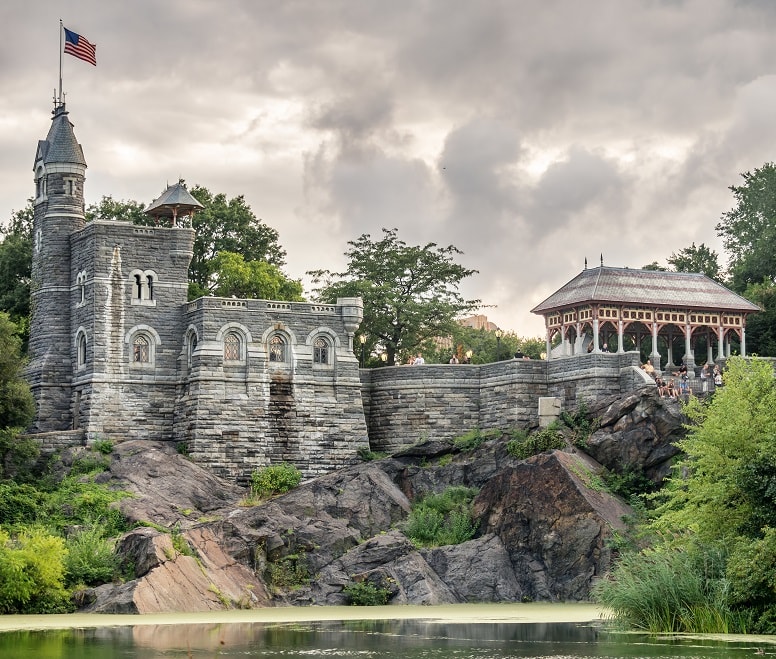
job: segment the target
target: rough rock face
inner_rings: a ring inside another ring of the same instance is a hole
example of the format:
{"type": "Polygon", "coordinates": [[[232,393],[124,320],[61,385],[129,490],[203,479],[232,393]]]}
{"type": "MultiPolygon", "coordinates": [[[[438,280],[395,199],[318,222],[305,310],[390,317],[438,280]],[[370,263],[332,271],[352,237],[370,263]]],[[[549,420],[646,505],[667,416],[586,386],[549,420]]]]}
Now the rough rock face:
{"type": "MultiPolygon", "coordinates": [[[[612,556],[607,540],[623,526],[622,518],[630,508],[600,487],[600,463],[576,449],[539,454],[521,462],[507,453],[507,436],[486,442],[472,452],[462,452],[446,441],[432,441],[405,449],[390,458],[358,465],[306,482],[290,492],[249,508],[238,505],[246,490],[220,480],[163,445],[137,441],[117,444],[105,481],[137,494],[120,505],[131,520],[152,522],[187,540],[197,559],[176,552],[171,535],[152,528],[138,528],[121,539],[120,554],[134,568],[136,578],[124,584],[100,586],[85,594],[88,610],[110,612],[190,611],[239,606],[271,606],[275,604],[345,604],[344,586],[363,580],[389,589],[391,603],[422,604],[535,600],[582,600],[588,598],[592,585],[609,567],[612,556]],[[415,499],[459,484],[480,489],[472,504],[480,526],[475,538],[460,545],[418,549],[404,535],[401,529],[415,499]]],[[[615,471],[634,464],[657,478],[677,451],[669,442],[681,435],[681,413],[646,390],[621,399],[602,401],[592,409],[601,425],[589,440],[590,452],[615,471]]]]}
{"type": "Polygon", "coordinates": [[[591,415],[598,419],[598,428],[587,441],[586,452],[611,471],[622,472],[630,468],[640,468],[647,477],[657,483],[669,474],[672,459],[680,452],[673,443],[683,438],[686,433],[684,425],[688,421],[682,412],[678,402],[674,400],[661,398],[654,387],[646,387],[623,397],[610,397],[602,399],[590,406],[591,415]]]}

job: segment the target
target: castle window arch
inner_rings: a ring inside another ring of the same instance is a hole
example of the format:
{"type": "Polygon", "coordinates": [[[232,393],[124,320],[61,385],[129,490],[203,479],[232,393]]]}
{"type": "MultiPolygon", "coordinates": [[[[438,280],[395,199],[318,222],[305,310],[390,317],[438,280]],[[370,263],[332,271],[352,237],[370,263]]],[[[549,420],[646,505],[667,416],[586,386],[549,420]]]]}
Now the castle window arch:
{"type": "Polygon", "coordinates": [[[288,341],[284,336],[276,332],[275,334],[271,335],[268,342],[268,353],[270,362],[279,363],[286,363],[288,360],[288,341]]]}
{"type": "Polygon", "coordinates": [[[336,349],[340,344],[336,332],[325,326],[320,326],[307,335],[305,344],[310,347],[312,358],[313,369],[333,369],[336,356],[336,349]]]}
{"type": "Polygon", "coordinates": [[[190,368],[192,364],[194,354],[198,344],[198,335],[196,329],[192,326],[190,326],[185,337],[185,345],[187,365],[190,368]]]}
{"type": "Polygon", "coordinates": [[[129,355],[130,368],[154,368],[156,361],[158,348],[161,342],[158,334],[153,328],[146,325],[138,325],[127,332],[125,336],[125,341],[128,345],[129,355]]]}
{"type": "Polygon", "coordinates": [[[86,302],[86,288],[87,274],[85,270],[81,270],[77,275],[76,279],[77,293],[78,297],[77,306],[83,306],[86,302]]]}
{"type": "Polygon", "coordinates": [[[216,336],[216,342],[220,344],[223,348],[224,363],[233,366],[246,362],[248,357],[248,347],[252,341],[252,337],[250,332],[247,327],[237,322],[229,322],[220,328],[216,336]]]}
{"type": "Polygon", "coordinates": [[[244,361],[244,341],[242,335],[238,332],[234,330],[230,330],[224,337],[223,343],[224,347],[224,361],[239,362],[244,361]]]}
{"type": "Polygon", "coordinates": [[[36,201],[41,201],[45,199],[46,195],[46,180],[45,171],[43,167],[39,166],[36,171],[35,183],[36,185],[36,201]]]}
{"type": "Polygon", "coordinates": [[[156,306],[155,293],[155,286],[158,281],[158,275],[152,270],[142,270],[136,269],[131,271],[129,278],[131,289],[131,305],[156,306]]]}
{"type": "Polygon", "coordinates": [[[320,366],[331,366],[331,346],[328,338],[320,334],[313,342],[313,364],[320,366]]]}
{"type": "Polygon", "coordinates": [[[77,370],[85,368],[87,361],[87,339],[86,332],[82,326],[77,330],[75,342],[76,350],[76,366],[77,370]]]}

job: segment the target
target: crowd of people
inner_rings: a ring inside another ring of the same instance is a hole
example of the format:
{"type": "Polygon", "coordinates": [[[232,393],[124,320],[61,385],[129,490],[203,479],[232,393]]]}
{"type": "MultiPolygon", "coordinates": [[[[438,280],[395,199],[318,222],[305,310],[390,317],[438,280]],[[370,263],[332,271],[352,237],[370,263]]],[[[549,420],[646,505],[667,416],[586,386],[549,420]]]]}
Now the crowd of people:
{"type": "MultiPolygon", "coordinates": [[[[660,396],[666,398],[671,398],[688,397],[693,393],[691,388],[686,363],[682,364],[677,371],[670,372],[672,376],[666,380],[654,367],[650,358],[640,367],[654,379],[660,396]]],[[[718,364],[711,366],[706,362],[700,370],[701,392],[705,394],[723,385],[722,373],[718,364]]]]}

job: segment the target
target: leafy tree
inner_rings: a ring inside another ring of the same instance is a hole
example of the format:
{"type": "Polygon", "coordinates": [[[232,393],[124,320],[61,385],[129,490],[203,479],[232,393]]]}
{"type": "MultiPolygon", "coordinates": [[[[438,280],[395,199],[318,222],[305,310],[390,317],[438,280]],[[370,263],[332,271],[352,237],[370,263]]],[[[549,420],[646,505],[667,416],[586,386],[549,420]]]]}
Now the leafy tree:
{"type": "Polygon", "coordinates": [[[7,314],[0,312],[0,430],[7,429],[24,429],[30,422],[34,414],[34,401],[28,385],[21,376],[21,368],[23,364],[21,357],[21,340],[16,334],[16,327],[10,320],[7,314]]]}
{"type": "Polygon", "coordinates": [[[516,354],[520,354],[531,359],[540,359],[542,354],[546,349],[545,339],[520,337],[513,332],[505,332],[499,341],[493,331],[462,326],[456,323],[450,335],[450,345],[442,344],[437,340],[429,340],[422,350],[427,362],[434,363],[447,363],[453,353],[462,363],[468,352],[472,352],[471,363],[478,364],[490,363],[501,360],[512,359],[516,354]]]}
{"type": "Polygon", "coordinates": [[[114,200],[112,196],[103,196],[99,203],[89,205],[85,212],[85,217],[87,221],[99,220],[116,220],[132,222],[133,224],[150,226],[155,223],[154,219],[144,213],[145,205],[139,202],[131,200],[114,200]]]}
{"type": "Polygon", "coordinates": [[[735,207],[722,215],[721,221],[716,226],[717,233],[723,240],[724,247],[730,255],[729,266],[732,288],[738,292],[743,292],[749,284],[756,284],[765,280],[776,284],[776,163],[767,163],[752,172],[746,172],[741,175],[744,181],[742,185],[730,187],[736,201],[735,207]]]}
{"type": "Polygon", "coordinates": [[[746,335],[747,353],[763,356],[771,356],[776,355],[776,284],[764,279],[761,283],[749,285],[742,295],[761,307],[762,311],[748,316],[746,323],[746,335]]]}
{"type": "MultiPolygon", "coordinates": [[[[664,502],[658,507],[654,526],[658,531],[691,532],[705,543],[725,543],[743,534],[752,526],[751,521],[759,505],[773,505],[768,501],[749,496],[742,486],[742,476],[748,473],[753,463],[758,463],[761,470],[776,457],[776,387],[771,364],[765,360],[730,358],[724,378],[725,386],[718,389],[708,406],[693,398],[685,409],[693,424],[686,438],[677,443],[685,455],[661,496],[664,502]]],[[[757,491],[750,484],[749,491],[757,491]]]]}
{"type": "Polygon", "coordinates": [[[279,268],[284,265],[286,252],[278,244],[278,232],[258,220],[242,195],[229,199],[223,194],[213,194],[206,187],[194,186],[189,192],[205,207],[194,214],[192,224],[196,234],[193,257],[189,270],[189,281],[204,289],[210,289],[216,274],[215,257],[221,252],[230,252],[240,254],[246,262],[257,261],[264,261],[279,268]]]}
{"type": "Polygon", "coordinates": [[[677,253],[673,253],[667,260],[668,264],[672,267],[673,271],[679,272],[696,273],[701,273],[716,281],[721,283],[722,279],[722,275],[717,252],[711,249],[702,243],[696,247],[694,241],[691,246],[684,248],[677,253]]]}
{"type": "Polygon", "coordinates": [[[322,270],[309,272],[315,284],[322,285],[315,291],[319,300],[332,303],[339,297],[361,297],[364,302],[364,317],[360,331],[367,339],[366,345],[370,352],[378,345],[386,351],[388,365],[394,365],[400,351],[414,350],[432,338],[449,335],[456,327],[455,318],[475,309],[480,305],[480,300],[465,300],[458,291],[459,282],[477,272],[455,263],[454,258],[460,251],[455,246],[440,247],[433,243],[411,247],[398,238],[398,229],[384,229],[382,239],[373,241],[369,234],[364,234],[354,241],[349,241],[350,248],[345,254],[349,260],[347,270],[338,273],[322,270]]]}
{"type": "Polygon", "coordinates": [[[221,250],[214,259],[215,277],[212,294],[221,297],[230,297],[295,301],[303,301],[301,281],[288,279],[278,267],[265,261],[246,261],[242,255],[221,250]]]}
{"type": "Polygon", "coordinates": [[[658,271],[666,271],[669,269],[661,265],[656,261],[654,261],[641,267],[643,270],[658,271]]]}
{"type": "Polygon", "coordinates": [[[21,210],[13,212],[10,221],[0,229],[6,235],[0,245],[0,311],[6,312],[17,325],[17,330],[22,340],[22,347],[25,352],[29,334],[31,266],[32,254],[32,237],[33,199],[28,199],[27,205],[21,210]]]}

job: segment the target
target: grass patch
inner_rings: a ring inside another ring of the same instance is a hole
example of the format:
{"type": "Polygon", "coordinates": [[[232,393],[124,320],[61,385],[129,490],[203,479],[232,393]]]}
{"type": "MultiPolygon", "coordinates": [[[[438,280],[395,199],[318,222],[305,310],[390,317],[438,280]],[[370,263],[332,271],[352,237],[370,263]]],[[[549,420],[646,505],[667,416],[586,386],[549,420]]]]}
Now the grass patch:
{"type": "Polygon", "coordinates": [[[565,448],[566,443],[562,433],[560,431],[557,424],[553,423],[548,426],[533,433],[529,434],[525,431],[519,430],[512,433],[513,438],[507,442],[507,450],[509,454],[521,460],[546,451],[565,448]]]}
{"type": "Polygon", "coordinates": [[[500,436],[502,432],[497,429],[490,429],[485,431],[475,428],[460,436],[455,438],[453,442],[454,447],[460,451],[465,452],[469,452],[477,448],[486,441],[494,439],[500,436]]]}
{"type": "Polygon", "coordinates": [[[306,585],[310,582],[310,576],[305,552],[301,552],[288,555],[276,561],[267,564],[266,573],[267,579],[269,583],[276,591],[283,590],[294,590],[306,585]]]}

